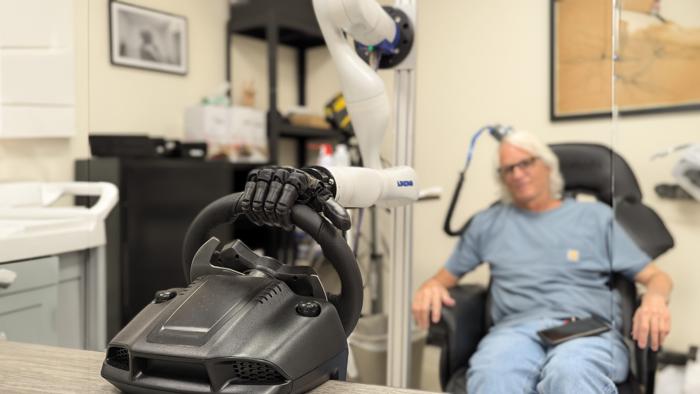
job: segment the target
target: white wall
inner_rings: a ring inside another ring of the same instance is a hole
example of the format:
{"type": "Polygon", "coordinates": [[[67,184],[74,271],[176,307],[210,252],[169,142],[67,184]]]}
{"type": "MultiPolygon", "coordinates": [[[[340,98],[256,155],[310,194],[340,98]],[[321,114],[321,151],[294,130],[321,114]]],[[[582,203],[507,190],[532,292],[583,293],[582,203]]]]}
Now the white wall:
{"type": "MultiPolygon", "coordinates": [[[[441,267],[457,241],[441,233],[442,223],[457,176],[464,163],[469,140],[473,132],[482,125],[495,122],[509,123],[535,132],[548,142],[591,141],[615,146],[637,172],[647,203],[660,213],[676,239],[677,247],[658,262],[676,279],[673,305],[674,329],[668,340],[668,345],[682,349],[689,343],[700,343],[700,337],[692,329],[699,322],[692,313],[694,300],[698,295],[693,284],[700,279],[700,267],[693,265],[694,253],[699,252],[690,240],[700,219],[700,206],[694,203],[669,202],[656,198],[652,187],[658,182],[669,182],[672,160],[651,163],[646,159],[659,147],[697,139],[700,116],[695,113],[644,116],[623,119],[616,127],[610,118],[593,120],[553,123],[549,121],[549,2],[540,0],[535,6],[501,0],[481,5],[459,1],[419,2],[418,83],[416,145],[416,166],[422,187],[443,186],[444,194],[442,200],[418,203],[415,209],[414,289],[441,267]]],[[[496,144],[488,137],[481,140],[462,195],[460,207],[456,212],[453,227],[460,225],[471,215],[494,201],[497,196],[491,160],[496,144]]],[[[339,89],[333,64],[324,48],[310,51],[308,68],[314,74],[308,87],[309,107],[318,108],[339,89]]],[[[488,270],[483,266],[464,280],[485,283],[488,279],[488,270]]],[[[392,71],[381,71],[391,99],[393,94],[392,71]]],[[[382,153],[391,157],[392,130],[388,132],[382,153]]],[[[384,289],[388,288],[389,258],[387,254],[384,267],[385,277],[384,289]]],[[[385,222],[385,230],[391,227],[385,222]]]]}
{"type": "MultiPolygon", "coordinates": [[[[676,238],[677,246],[659,262],[674,278],[676,286],[673,299],[674,328],[668,343],[680,349],[689,343],[700,343],[697,327],[700,319],[693,302],[699,295],[695,285],[700,279],[695,232],[700,219],[699,204],[659,200],[652,191],[655,183],[670,182],[672,159],[651,163],[646,158],[659,148],[699,138],[700,115],[696,112],[624,118],[615,128],[609,119],[554,123],[549,122],[549,0],[522,2],[495,0],[489,2],[441,1],[418,1],[418,42],[416,164],[422,186],[442,186],[446,192],[441,200],[418,203],[415,209],[414,288],[441,266],[457,241],[441,234],[442,222],[459,169],[463,166],[469,138],[478,127],[491,122],[509,123],[536,132],[547,141],[595,141],[614,144],[636,170],[647,202],[658,211],[676,238]]],[[[0,141],[0,180],[71,180],[74,158],[88,156],[87,131],[99,133],[113,132],[142,133],[178,138],[184,134],[182,110],[213,90],[224,78],[224,26],[227,16],[227,0],[139,0],[132,3],[187,16],[189,31],[189,74],[182,76],[112,66],[108,59],[107,0],[75,0],[76,84],[77,133],[72,138],[0,141]]],[[[495,143],[486,137],[480,142],[455,219],[456,225],[497,198],[491,164],[495,143]]],[[[243,83],[252,78],[258,91],[255,107],[267,107],[267,80],[264,42],[235,36],[233,49],[234,95],[236,101],[243,83]]],[[[319,109],[339,89],[334,68],[324,48],[309,51],[308,106],[319,109]]],[[[295,103],[294,54],[290,49],[280,48],[279,101],[283,110],[295,103]]],[[[393,91],[391,72],[382,72],[390,96],[393,91]]],[[[483,282],[488,277],[485,269],[466,279],[483,282]]],[[[683,11],[699,20],[698,11],[686,2],[683,11]]],[[[392,135],[387,135],[384,152],[390,157],[392,135]]],[[[285,162],[293,162],[291,155],[281,152],[285,162]]]]}
{"type": "MultiPolygon", "coordinates": [[[[699,112],[631,117],[620,121],[617,127],[608,119],[551,123],[549,117],[549,0],[522,2],[502,0],[475,2],[444,0],[419,3],[419,36],[416,165],[423,186],[440,185],[446,190],[441,201],[419,203],[415,209],[414,288],[440,268],[456,243],[457,238],[449,238],[441,233],[442,223],[459,170],[463,167],[469,140],[474,131],[484,124],[500,122],[535,132],[547,142],[566,141],[595,141],[614,145],[636,171],[647,203],[657,210],[675,237],[678,246],[659,261],[660,265],[673,276],[676,285],[671,306],[674,327],[668,339],[668,345],[682,350],[689,343],[700,344],[700,332],[695,329],[700,323],[700,315],[694,303],[699,295],[700,268],[698,264],[697,227],[700,222],[700,204],[658,200],[653,191],[654,184],[671,181],[670,163],[649,162],[648,157],[659,148],[699,139],[700,116],[699,112]]],[[[496,143],[484,137],[480,142],[463,191],[461,207],[456,211],[454,223],[458,225],[478,210],[487,207],[497,197],[492,164],[496,143]]],[[[488,273],[482,267],[475,275],[467,276],[466,281],[486,282],[488,273]]],[[[695,12],[695,20],[700,20],[697,8],[688,6],[685,12],[695,12]]]]}
{"type": "MultiPolygon", "coordinates": [[[[74,27],[73,36],[75,52],[75,131],[71,137],[63,138],[17,139],[6,139],[0,140],[0,181],[27,180],[67,180],[72,178],[72,159],[75,151],[87,151],[87,121],[88,117],[87,108],[87,54],[88,50],[87,17],[87,0],[73,0],[73,15],[74,27]]],[[[44,14],[45,10],[37,18],[38,23],[48,23],[43,18],[51,13],[44,14]]],[[[0,86],[0,95],[4,92],[0,86]]]]}
{"type": "Polygon", "coordinates": [[[108,0],[74,0],[76,59],[76,132],[72,137],[0,141],[0,181],[23,180],[72,180],[74,159],[89,157],[88,133],[136,133],[180,139],[184,134],[183,124],[184,108],[197,102],[225,80],[225,26],[228,16],[228,2],[224,0],[135,0],[130,3],[185,16],[188,21],[189,73],[185,76],[115,66],[111,65],[109,55],[108,0]]]}
{"type": "Polygon", "coordinates": [[[228,2],[224,0],[193,1],[189,0],[137,0],[130,3],[187,17],[188,33],[188,72],[186,76],[114,66],[109,61],[108,1],[90,1],[89,8],[90,21],[89,25],[90,49],[89,57],[90,71],[89,79],[90,97],[90,133],[139,133],[170,138],[183,138],[184,109],[188,106],[195,104],[205,95],[212,91],[225,80],[225,61],[223,55],[225,48],[225,25],[228,18],[228,2]]]}
{"type": "Polygon", "coordinates": [[[75,75],[74,0],[30,0],[26,1],[0,0],[0,93],[0,138],[49,137],[71,136],[75,131],[75,75]]]}

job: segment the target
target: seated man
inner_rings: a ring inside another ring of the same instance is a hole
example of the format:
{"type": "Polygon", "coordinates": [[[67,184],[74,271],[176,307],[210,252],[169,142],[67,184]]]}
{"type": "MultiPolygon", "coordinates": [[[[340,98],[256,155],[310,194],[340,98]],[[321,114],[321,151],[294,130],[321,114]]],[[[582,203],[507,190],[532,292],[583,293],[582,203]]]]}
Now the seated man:
{"type": "Polygon", "coordinates": [[[641,348],[650,345],[656,351],[670,330],[670,315],[667,305],[672,285],[670,277],[651,262],[649,257],[639,249],[619,225],[614,224],[612,208],[602,203],[562,199],[563,184],[556,155],[544,144],[528,133],[520,131],[509,134],[500,144],[498,175],[503,188],[502,203],[476,214],[445,266],[421,286],[413,300],[413,316],[421,327],[439,321],[442,303],[451,307],[454,303],[447,289],[457,284],[459,278],[485,261],[490,264],[492,305],[490,311],[494,324],[470,360],[467,375],[468,394],[525,392],[564,393],[616,393],[615,383],[626,380],[629,366],[628,351],[618,330],[611,330],[599,335],[573,339],[553,347],[544,344],[536,331],[563,324],[569,318],[597,315],[620,323],[621,311],[607,284],[611,272],[617,272],[646,286],[646,293],[634,317],[632,336],[641,348]]]}

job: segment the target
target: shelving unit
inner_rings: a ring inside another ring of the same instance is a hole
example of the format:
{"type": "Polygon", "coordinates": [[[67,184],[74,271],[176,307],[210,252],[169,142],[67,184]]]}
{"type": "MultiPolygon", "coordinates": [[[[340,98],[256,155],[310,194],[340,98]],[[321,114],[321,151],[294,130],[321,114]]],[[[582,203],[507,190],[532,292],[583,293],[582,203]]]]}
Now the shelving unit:
{"type": "Polygon", "coordinates": [[[306,164],[306,142],[311,139],[322,140],[339,140],[344,136],[339,130],[304,127],[289,124],[278,110],[277,93],[278,78],[277,71],[277,46],[284,45],[295,48],[297,55],[297,104],[303,106],[306,102],[306,49],[325,45],[324,40],[314,14],[311,0],[256,0],[231,5],[227,27],[226,67],[227,79],[231,82],[231,46],[233,33],[266,40],[267,46],[269,91],[267,124],[270,155],[270,162],[274,164],[278,162],[278,146],[279,138],[293,138],[298,141],[297,152],[298,165],[306,164]]]}

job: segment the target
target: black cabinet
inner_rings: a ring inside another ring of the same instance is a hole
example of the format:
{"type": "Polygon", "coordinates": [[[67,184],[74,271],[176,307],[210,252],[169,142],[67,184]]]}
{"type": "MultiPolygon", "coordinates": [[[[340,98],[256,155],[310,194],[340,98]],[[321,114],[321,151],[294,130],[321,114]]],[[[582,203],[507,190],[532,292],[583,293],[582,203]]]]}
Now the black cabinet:
{"type": "Polygon", "coordinates": [[[270,163],[278,163],[278,138],[293,138],[298,140],[297,164],[301,166],[306,164],[306,142],[312,139],[319,140],[339,140],[345,137],[340,131],[290,125],[278,110],[277,95],[277,45],[286,45],[296,49],[297,59],[297,103],[302,106],[306,104],[306,49],[326,45],[314,13],[311,0],[252,0],[247,2],[235,3],[230,6],[230,15],[227,27],[226,68],[227,80],[231,81],[231,47],[233,34],[240,34],[266,40],[267,47],[269,95],[268,100],[268,138],[270,146],[270,163]]]}
{"type": "MultiPolygon", "coordinates": [[[[139,159],[95,158],[88,160],[81,160],[76,163],[76,179],[80,181],[107,181],[119,186],[120,201],[106,221],[107,241],[107,270],[108,336],[112,336],[150,302],[157,290],[185,286],[181,257],[182,242],[188,226],[200,210],[217,198],[243,189],[246,175],[252,166],[239,166],[225,162],[210,162],[169,159],[139,159]]],[[[213,235],[226,242],[236,237],[241,239],[252,248],[262,248],[268,256],[276,256],[279,231],[255,226],[241,217],[234,225],[221,226],[213,231],[213,235]]]]}

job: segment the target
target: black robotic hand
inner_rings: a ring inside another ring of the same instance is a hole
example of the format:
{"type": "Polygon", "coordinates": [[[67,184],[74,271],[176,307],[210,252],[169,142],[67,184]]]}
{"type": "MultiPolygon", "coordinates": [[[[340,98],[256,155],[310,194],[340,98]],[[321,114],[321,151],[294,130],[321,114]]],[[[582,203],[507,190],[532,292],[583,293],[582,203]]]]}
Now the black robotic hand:
{"type": "Polygon", "coordinates": [[[290,167],[266,167],[253,170],[248,174],[247,182],[240,202],[242,210],[252,222],[258,225],[267,225],[281,227],[288,231],[293,229],[290,216],[292,207],[297,203],[306,204],[318,212],[322,212],[337,228],[344,231],[349,229],[351,224],[349,216],[344,208],[333,199],[335,185],[329,173],[320,167],[297,169],[290,167]]]}

